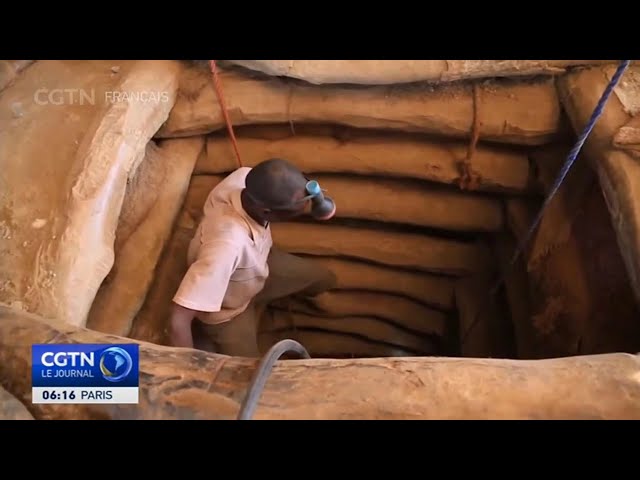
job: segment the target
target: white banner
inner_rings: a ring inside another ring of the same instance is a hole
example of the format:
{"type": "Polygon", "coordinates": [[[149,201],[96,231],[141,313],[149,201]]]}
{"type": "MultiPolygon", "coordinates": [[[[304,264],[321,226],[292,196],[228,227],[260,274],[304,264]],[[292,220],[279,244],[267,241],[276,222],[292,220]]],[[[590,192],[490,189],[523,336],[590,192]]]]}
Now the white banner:
{"type": "Polygon", "coordinates": [[[32,404],[139,404],[139,387],[32,387],[32,404]]]}

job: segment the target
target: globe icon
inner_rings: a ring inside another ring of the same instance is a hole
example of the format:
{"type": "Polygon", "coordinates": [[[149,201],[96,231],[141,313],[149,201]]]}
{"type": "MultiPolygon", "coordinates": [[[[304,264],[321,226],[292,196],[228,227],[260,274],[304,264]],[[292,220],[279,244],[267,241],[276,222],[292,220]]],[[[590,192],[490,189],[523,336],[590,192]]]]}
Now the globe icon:
{"type": "Polygon", "coordinates": [[[101,357],[100,364],[100,369],[102,374],[105,379],[114,382],[118,381],[126,377],[129,373],[132,367],[132,361],[130,355],[124,349],[117,347],[111,347],[104,351],[101,357]]]}

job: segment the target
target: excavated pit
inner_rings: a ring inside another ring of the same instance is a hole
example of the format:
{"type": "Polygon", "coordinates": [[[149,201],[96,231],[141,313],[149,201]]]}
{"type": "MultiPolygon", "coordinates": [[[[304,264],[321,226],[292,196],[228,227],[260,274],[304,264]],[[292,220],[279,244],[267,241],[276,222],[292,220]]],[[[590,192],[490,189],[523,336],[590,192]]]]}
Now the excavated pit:
{"type": "MultiPolygon", "coordinates": [[[[507,268],[517,242],[523,238],[576,137],[551,80],[540,78],[467,83],[441,94],[434,86],[374,87],[337,86],[333,97],[299,81],[264,78],[254,73],[231,70],[222,82],[245,167],[274,156],[289,159],[328,190],[338,204],[337,218],[325,223],[302,221],[271,225],[276,246],[334,270],[339,282],[335,289],[308,300],[290,298],[273,302],[261,320],[259,341],[263,352],[283,337],[299,340],[314,357],[350,358],[412,356],[492,357],[529,359],[640,350],[639,308],[598,178],[582,156],[549,208],[538,231],[517,263],[507,268]],[[492,296],[491,288],[503,274],[506,282],[492,296]]],[[[186,269],[186,252],[209,191],[238,165],[224,122],[219,114],[208,71],[189,66],[182,74],[176,101],[166,121],[153,131],[143,153],[129,167],[121,208],[116,209],[113,264],[105,272],[94,297],[87,301],[86,328],[165,345],[170,301],[186,269]]],[[[83,306],[77,306],[77,323],[84,324],[83,306]]]]}
{"type": "MultiPolygon", "coordinates": [[[[338,217],[324,224],[305,220],[272,225],[275,245],[333,270],[338,279],[337,288],[312,299],[287,298],[272,303],[261,320],[259,343],[263,352],[283,337],[299,340],[314,357],[447,356],[519,358],[543,358],[618,351],[636,352],[640,347],[638,311],[597,179],[589,170],[578,166],[546,213],[540,232],[513,267],[507,267],[515,248],[537,212],[575,138],[564,113],[543,101],[536,135],[489,134],[490,140],[481,139],[476,145],[449,132],[406,132],[394,125],[382,126],[352,118],[321,123],[306,110],[304,122],[278,121],[279,109],[265,116],[246,114],[235,128],[243,164],[248,167],[270,157],[285,157],[323,185],[338,204],[338,217]],[[505,281],[495,293],[490,290],[504,274],[505,281]],[[545,122],[556,130],[553,135],[546,131],[545,122]]],[[[120,317],[127,325],[121,329],[102,326],[96,318],[111,318],[101,307],[101,291],[86,324],[94,329],[166,345],[166,323],[170,300],[186,269],[186,247],[200,218],[203,203],[211,189],[238,165],[226,128],[217,124],[210,132],[171,130],[172,116],[152,142],[165,149],[168,142],[202,141],[198,159],[182,162],[194,166],[178,215],[164,248],[144,302],[128,324],[134,310],[120,317]]],[[[535,78],[501,83],[522,90],[531,89],[527,96],[548,97],[548,81],[535,78]]],[[[132,198],[144,191],[145,161],[127,193],[132,198]]],[[[210,82],[207,71],[189,70],[190,84],[210,82]]],[[[489,100],[484,99],[483,112],[493,108],[489,100]]],[[[149,146],[147,157],[153,160],[153,146],[149,146]]],[[[173,114],[184,106],[179,99],[173,114]]]]}

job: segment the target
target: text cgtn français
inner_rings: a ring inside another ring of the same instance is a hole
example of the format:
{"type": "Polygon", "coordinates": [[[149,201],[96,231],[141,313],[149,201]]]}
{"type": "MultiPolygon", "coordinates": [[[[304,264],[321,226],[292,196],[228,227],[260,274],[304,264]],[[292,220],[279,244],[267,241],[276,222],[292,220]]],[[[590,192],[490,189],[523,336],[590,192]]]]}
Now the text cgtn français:
{"type": "Polygon", "coordinates": [[[105,101],[109,103],[118,103],[123,102],[134,103],[132,102],[150,103],[169,102],[169,96],[168,92],[140,91],[129,92],[125,91],[105,91],[105,101]]]}

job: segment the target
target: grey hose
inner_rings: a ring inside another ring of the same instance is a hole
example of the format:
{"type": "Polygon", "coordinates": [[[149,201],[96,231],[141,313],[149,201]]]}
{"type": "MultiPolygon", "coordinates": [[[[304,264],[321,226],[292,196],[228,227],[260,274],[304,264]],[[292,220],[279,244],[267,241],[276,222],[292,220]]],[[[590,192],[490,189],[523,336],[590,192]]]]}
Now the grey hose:
{"type": "Polygon", "coordinates": [[[249,387],[248,392],[240,408],[237,420],[248,420],[252,418],[258,402],[259,397],[263,389],[275,363],[284,353],[292,351],[298,354],[301,358],[306,359],[311,358],[308,352],[301,344],[294,340],[290,339],[284,339],[273,345],[264,356],[255,372],[249,387]]]}

